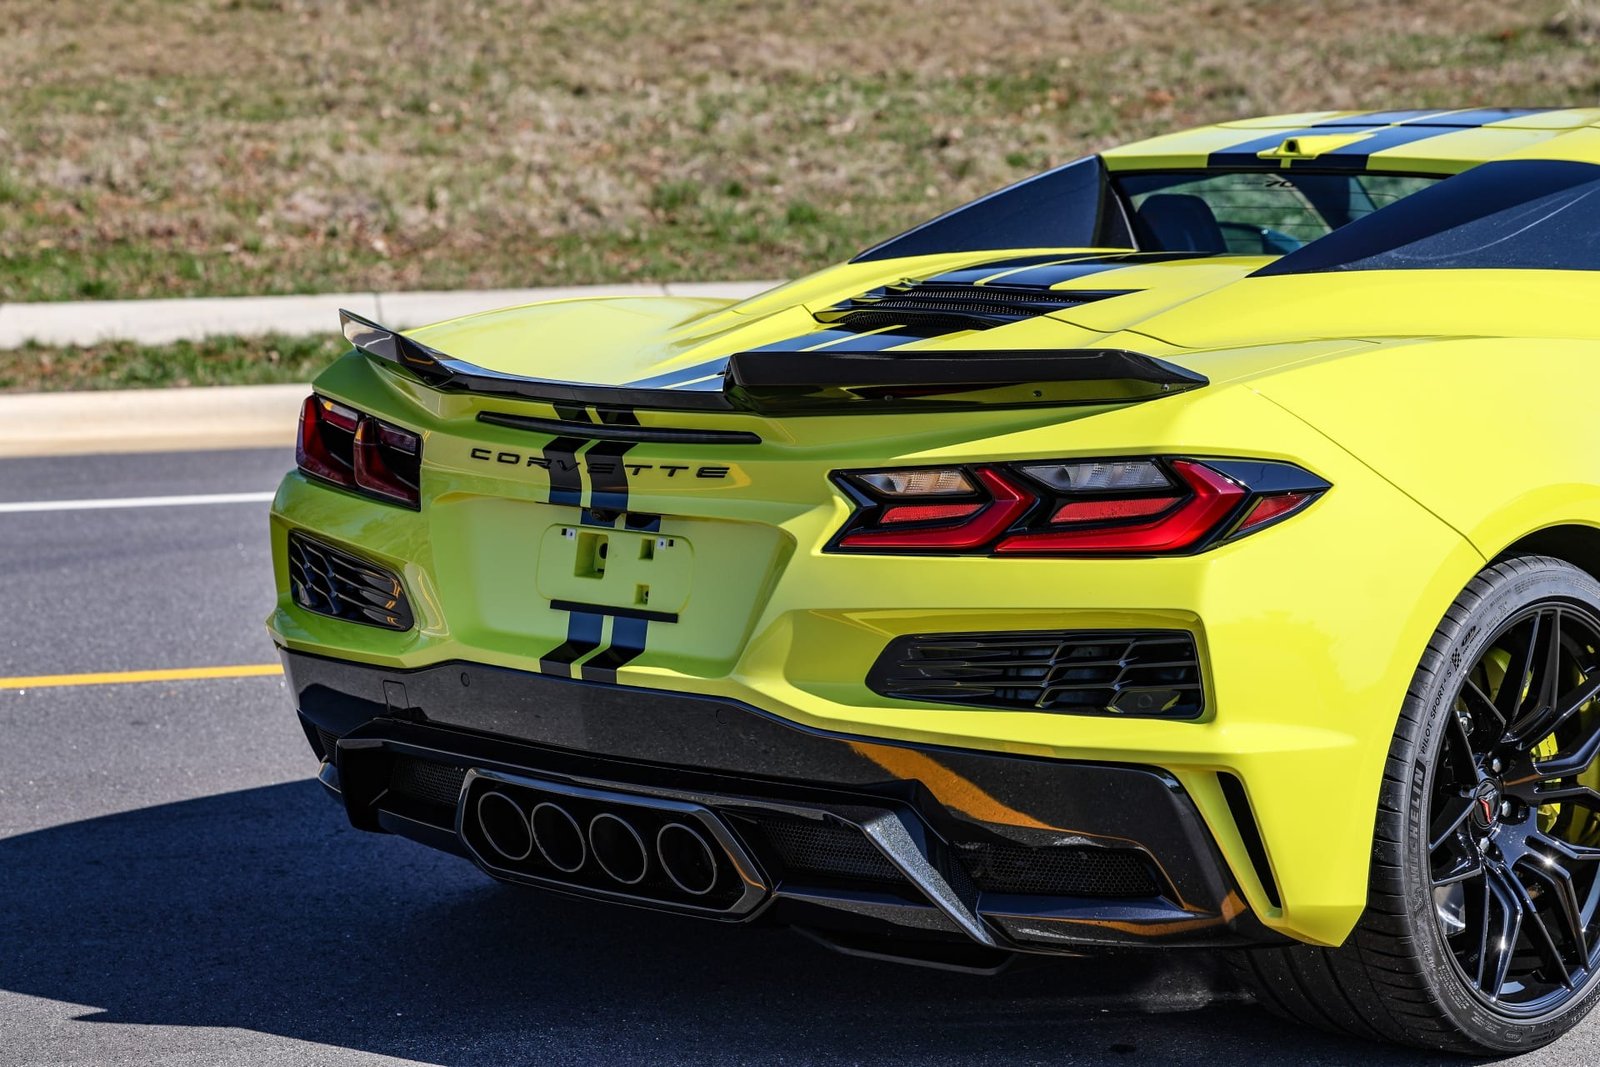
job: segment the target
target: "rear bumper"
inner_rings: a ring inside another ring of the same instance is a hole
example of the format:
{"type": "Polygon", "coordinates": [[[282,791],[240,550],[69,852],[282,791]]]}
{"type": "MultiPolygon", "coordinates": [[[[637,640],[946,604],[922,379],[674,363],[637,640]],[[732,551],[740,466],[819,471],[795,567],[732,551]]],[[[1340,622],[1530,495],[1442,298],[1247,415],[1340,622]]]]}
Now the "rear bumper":
{"type": "Polygon", "coordinates": [[[389,669],[285,651],[284,662],[309,738],[326,760],[323,780],[338,791],[354,826],[397,833],[469,857],[497,877],[591,896],[732,920],[767,918],[815,928],[875,931],[966,942],[1007,951],[1063,952],[1131,945],[1213,946],[1277,939],[1248,909],[1193,801],[1173,776],[1156,768],[1013,756],[859,738],[802,727],[733,701],[562,679],[474,663],[452,663],[414,670],[389,669]],[[572,796],[623,815],[669,808],[721,835],[743,882],[736,904],[705,906],[663,894],[497,861],[462,832],[471,799],[490,784],[530,798],[572,796]]]}

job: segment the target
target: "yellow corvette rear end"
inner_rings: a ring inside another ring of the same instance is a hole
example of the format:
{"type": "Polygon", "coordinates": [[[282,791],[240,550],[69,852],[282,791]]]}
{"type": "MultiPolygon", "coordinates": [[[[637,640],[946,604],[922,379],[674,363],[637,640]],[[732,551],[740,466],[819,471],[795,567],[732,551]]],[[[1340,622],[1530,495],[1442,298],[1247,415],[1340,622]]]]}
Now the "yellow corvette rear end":
{"type": "Polygon", "coordinates": [[[1600,621],[1585,599],[1600,561],[1600,436],[1572,384],[1600,353],[1586,182],[1600,180],[1600,113],[1461,111],[1297,116],[1179,134],[1068,166],[943,217],[829,270],[736,305],[690,299],[573,301],[486,313],[401,335],[347,315],[352,351],[318,380],[302,419],[300,459],[272,510],[278,604],[271,621],[323,779],[355,823],[460,853],[503,880],[718,920],[786,922],[847,951],[987,970],[1015,955],[1134,945],[1232,947],[1281,1011],[1437,1048],[1511,1048],[1550,1039],[1589,1009],[1600,950],[1600,838],[1590,666],[1600,671],[1600,621]],[[1304,990],[1346,984],[1363,938],[1416,938],[1387,912],[1409,913],[1435,944],[1432,1012],[1362,1021],[1385,996],[1372,976],[1343,1006],[1303,1007],[1304,990]],[[1554,217],[1570,237],[1558,256],[1522,238],[1554,217]],[[1515,390],[1534,389],[1552,424],[1506,428],[1532,418],[1515,390]],[[1426,688],[1453,670],[1465,679],[1441,696],[1426,688]]]}

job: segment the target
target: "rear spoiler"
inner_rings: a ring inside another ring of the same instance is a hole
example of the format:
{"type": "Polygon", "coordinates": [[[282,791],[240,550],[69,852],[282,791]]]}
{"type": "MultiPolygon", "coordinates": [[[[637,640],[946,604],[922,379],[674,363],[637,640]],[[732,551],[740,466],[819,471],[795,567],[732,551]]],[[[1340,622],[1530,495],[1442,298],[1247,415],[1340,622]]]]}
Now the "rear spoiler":
{"type": "Polygon", "coordinates": [[[339,311],[345,339],[371,359],[440,390],[584,406],[754,413],[772,415],[820,415],[1098,404],[1139,401],[1190,390],[1209,384],[1204,376],[1153,357],[1120,349],[1028,350],[750,351],[730,355],[720,389],[694,390],[595,385],[506,374],[459,360],[347,310],[339,311]]]}

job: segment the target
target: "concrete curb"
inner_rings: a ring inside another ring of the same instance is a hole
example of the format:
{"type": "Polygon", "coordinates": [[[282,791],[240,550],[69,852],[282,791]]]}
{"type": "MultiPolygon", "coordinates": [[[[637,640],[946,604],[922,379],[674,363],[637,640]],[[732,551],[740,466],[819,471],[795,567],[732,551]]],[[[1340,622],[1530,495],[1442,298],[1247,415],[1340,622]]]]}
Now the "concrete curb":
{"type": "Polygon", "coordinates": [[[0,394],[0,458],[30,456],[292,446],[300,406],[309,391],[307,384],[24,394],[0,394]]]}
{"type": "Polygon", "coordinates": [[[336,311],[343,306],[396,328],[409,328],[480,311],[556,299],[610,296],[680,296],[743,299],[781,283],[774,281],[720,282],[624,285],[458,291],[366,292],[283,296],[0,304],[0,349],[19,348],[31,341],[47,345],[74,346],[119,340],[155,345],[219,335],[254,336],[269,333],[300,335],[330,332],[337,327],[336,311]]]}

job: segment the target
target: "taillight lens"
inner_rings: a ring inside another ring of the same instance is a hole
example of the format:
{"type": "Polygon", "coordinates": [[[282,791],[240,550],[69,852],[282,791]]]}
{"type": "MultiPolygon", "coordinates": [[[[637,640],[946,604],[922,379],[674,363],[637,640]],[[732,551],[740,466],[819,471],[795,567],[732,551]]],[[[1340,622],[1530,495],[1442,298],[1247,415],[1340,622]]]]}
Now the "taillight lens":
{"type": "Polygon", "coordinates": [[[298,468],[308,475],[361,494],[414,509],[420,509],[421,440],[420,435],[315,394],[307,398],[301,412],[296,454],[298,468]]]}
{"type": "Polygon", "coordinates": [[[1140,457],[1043,463],[995,464],[842,473],[835,477],[859,507],[829,548],[835,551],[909,552],[1016,556],[1169,555],[1194,553],[1262,529],[1301,511],[1331,486],[1324,480],[1292,464],[1269,461],[1172,457],[1140,457]]]}

